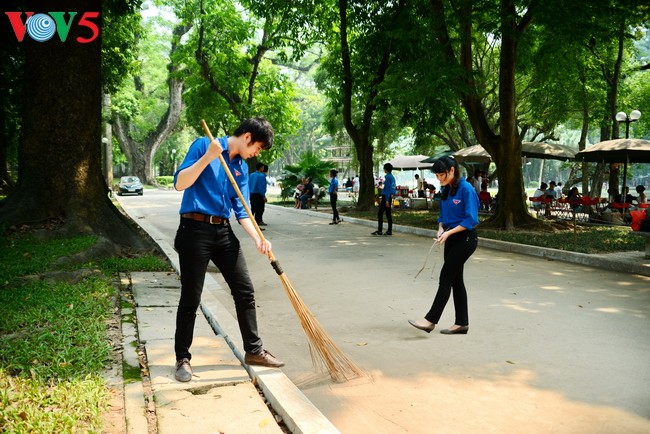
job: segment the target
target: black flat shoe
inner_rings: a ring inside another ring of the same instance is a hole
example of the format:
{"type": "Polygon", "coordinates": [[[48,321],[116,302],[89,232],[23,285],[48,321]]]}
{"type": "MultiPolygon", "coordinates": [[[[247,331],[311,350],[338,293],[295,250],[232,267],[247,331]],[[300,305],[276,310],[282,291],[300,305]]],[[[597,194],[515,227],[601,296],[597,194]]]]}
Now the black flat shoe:
{"type": "Polygon", "coordinates": [[[383,235],[383,232],[379,231],[374,231],[376,232],[372,232],[371,235],[383,235]]]}
{"type": "Polygon", "coordinates": [[[383,234],[387,236],[392,236],[392,231],[388,231],[383,234]]]}
{"type": "Polygon", "coordinates": [[[338,224],[338,222],[330,222],[329,225],[334,225],[338,224]]]}
{"type": "Polygon", "coordinates": [[[470,326],[459,326],[458,328],[454,329],[447,329],[441,330],[441,334],[453,335],[454,334],[467,334],[469,327],[470,326]]]}
{"type": "Polygon", "coordinates": [[[408,323],[414,327],[418,329],[426,332],[429,333],[434,330],[435,326],[435,324],[433,324],[430,326],[422,326],[418,324],[417,323],[417,322],[412,320],[408,320],[408,323]]]}

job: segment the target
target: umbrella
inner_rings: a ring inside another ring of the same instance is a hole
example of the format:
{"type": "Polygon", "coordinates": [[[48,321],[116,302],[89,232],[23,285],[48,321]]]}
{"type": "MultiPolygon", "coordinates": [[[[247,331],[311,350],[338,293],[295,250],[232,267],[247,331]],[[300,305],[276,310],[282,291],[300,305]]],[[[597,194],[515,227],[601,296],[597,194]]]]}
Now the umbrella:
{"type": "Polygon", "coordinates": [[[636,163],[650,163],[650,140],[636,139],[630,138],[628,139],[618,139],[603,141],[589,147],[584,150],[577,153],[575,157],[579,160],[593,162],[625,163],[629,162],[636,163]]]}
{"type": "Polygon", "coordinates": [[[630,162],[635,163],[650,163],[650,141],[641,139],[628,138],[626,139],[615,139],[600,142],[576,154],[575,159],[584,161],[595,162],[624,163],[623,183],[622,194],[624,194],[626,184],[627,166],[630,162]]]}
{"type": "Polygon", "coordinates": [[[566,146],[557,144],[553,144],[542,142],[530,142],[524,141],[522,144],[522,156],[530,158],[549,159],[564,160],[562,161],[571,160],[575,158],[576,151],[566,146]]]}
{"type": "Polygon", "coordinates": [[[432,156],[431,156],[421,161],[423,163],[433,163],[444,156],[452,156],[452,158],[455,151],[449,149],[432,156]]]}
{"type": "MultiPolygon", "coordinates": [[[[566,160],[572,160],[575,156],[575,151],[567,146],[542,142],[529,142],[523,141],[521,155],[530,158],[566,160]]],[[[480,145],[475,145],[470,147],[464,148],[454,154],[454,158],[460,162],[477,162],[482,163],[491,161],[491,157],[487,151],[480,145]]]]}
{"type": "Polygon", "coordinates": [[[425,155],[414,155],[412,156],[400,156],[396,157],[388,162],[393,165],[393,169],[400,170],[415,170],[430,169],[433,164],[421,162],[429,157],[425,155]]]}
{"type": "Polygon", "coordinates": [[[459,162],[465,162],[486,163],[492,161],[490,154],[480,145],[474,145],[460,150],[453,154],[454,158],[459,162]]]}

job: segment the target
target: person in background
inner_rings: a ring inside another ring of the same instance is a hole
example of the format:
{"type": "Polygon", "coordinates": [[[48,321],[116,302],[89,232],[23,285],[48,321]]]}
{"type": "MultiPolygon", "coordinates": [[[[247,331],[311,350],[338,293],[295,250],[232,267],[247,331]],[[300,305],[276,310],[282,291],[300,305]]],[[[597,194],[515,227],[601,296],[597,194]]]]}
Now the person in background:
{"type": "Polygon", "coordinates": [[[443,157],[433,163],[433,170],[441,184],[442,193],[440,215],[436,243],[444,244],[444,263],[441,269],[437,293],[430,309],[422,320],[408,320],[409,324],[418,329],[429,333],[434,330],[453,291],[453,298],[455,310],[455,320],[454,325],[441,331],[442,334],[467,334],[469,327],[467,293],[463,276],[465,264],[477,248],[478,238],[475,228],[478,222],[479,199],[472,185],[459,175],[458,164],[453,158],[448,157],[443,157]]]}
{"type": "Polygon", "coordinates": [[[637,198],[629,193],[629,187],[626,186],[624,189],[624,193],[622,194],[617,194],[615,197],[614,202],[619,203],[627,203],[632,204],[637,198]]]}
{"type": "Polygon", "coordinates": [[[296,209],[300,209],[301,205],[300,197],[302,194],[302,190],[303,192],[306,182],[306,178],[302,176],[300,184],[299,182],[294,193],[295,204],[294,207],[296,209]]]}
{"type": "Polygon", "coordinates": [[[645,193],[645,186],[641,185],[636,186],[636,191],[638,194],[637,199],[637,203],[640,204],[644,204],[648,203],[647,201],[647,197],[645,193]]]}
{"type": "Polygon", "coordinates": [[[533,193],[533,198],[539,199],[540,201],[533,201],[533,209],[538,212],[544,209],[545,211],[545,216],[548,217],[550,216],[550,207],[548,203],[541,202],[541,200],[546,198],[548,185],[544,182],[542,182],[537,190],[533,193]]]}
{"type": "Polygon", "coordinates": [[[258,226],[264,226],[268,225],[263,221],[263,215],[266,201],[267,183],[266,172],[268,171],[268,167],[264,163],[258,162],[256,166],[256,171],[251,174],[249,178],[250,199],[251,207],[251,211],[258,226]]]}
{"type": "Polygon", "coordinates": [[[471,183],[475,190],[478,196],[479,192],[480,194],[480,189],[483,182],[484,174],[484,172],[480,170],[476,170],[473,178],[471,183]]]}
{"type": "Polygon", "coordinates": [[[384,171],[386,175],[384,180],[384,184],[379,197],[378,222],[378,230],[372,233],[372,235],[392,235],[392,222],[391,205],[392,197],[396,191],[396,182],[394,177],[392,174],[393,167],[391,163],[384,163],[384,171]],[[384,234],[383,229],[383,216],[385,212],[388,225],[388,229],[384,234]]]}
{"type": "Polygon", "coordinates": [[[566,199],[569,204],[570,208],[575,211],[576,210],[581,206],[581,197],[582,197],[579,191],[578,187],[572,187],[567,196],[566,199]]]}
{"type": "Polygon", "coordinates": [[[338,172],[333,168],[330,172],[330,176],[331,180],[328,188],[328,192],[330,196],[330,203],[333,213],[333,219],[330,225],[340,224],[341,220],[337,208],[337,204],[339,184],[337,177],[338,172]]]}
{"type": "Polygon", "coordinates": [[[419,198],[423,198],[425,197],[424,186],[424,181],[420,178],[419,174],[416,174],[415,177],[416,183],[417,197],[419,198]]]}
{"type": "Polygon", "coordinates": [[[347,192],[351,192],[353,188],[354,182],[349,176],[345,184],[346,190],[347,192]]]}
{"type": "Polygon", "coordinates": [[[231,135],[210,141],[207,137],[197,138],[190,147],[183,162],[174,175],[174,189],[183,192],[180,209],[180,222],[174,241],[174,248],[179,254],[181,291],[177,312],[174,349],[176,358],[175,380],[186,383],[192,379],[191,357],[190,348],[192,343],[197,310],[200,304],[208,262],[212,261],[217,267],[230,288],[234,303],[245,352],[244,364],[278,367],[285,365],[262,347],[262,341],[258,334],[254,289],[239,242],[230,224],[229,217],[233,214],[242,228],[254,242],[257,249],[261,254],[268,255],[272,248],[271,243],[260,237],[219,160],[220,155],[232,174],[245,200],[249,201],[249,187],[248,166],[244,160],[258,155],[262,149],[270,149],[273,144],[274,133],[271,125],[266,119],[257,117],[243,121],[231,135]]]}
{"type": "Polygon", "coordinates": [[[549,184],[548,189],[546,192],[546,198],[550,198],[554,200],[558,200],[558,192],[556,189],[556,185],[555,181],[550,181],[549,184]]]}
{"type": "Polygon", "coordinates": [[[312,198],[314,194],[314,186],[312,182],[312,177],[306,177],[304,187],[300,196],[301,209],[307,209],[307,204],[308,200],[312,198]]]}
{"type": "Polygon", "coordinates": [[[492,209],[492,199],[491,195],[488,190],[488,184],[484,181],[481,186],[481,190],[479,194],[480,208],[488,212],[492,209]]]}

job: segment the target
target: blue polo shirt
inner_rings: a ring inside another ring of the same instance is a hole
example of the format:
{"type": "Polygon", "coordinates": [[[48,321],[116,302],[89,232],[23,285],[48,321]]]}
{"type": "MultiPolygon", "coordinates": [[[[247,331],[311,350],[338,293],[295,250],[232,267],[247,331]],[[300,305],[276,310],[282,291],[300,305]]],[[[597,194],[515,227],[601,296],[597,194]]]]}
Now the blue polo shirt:
{"type": "MultiPolygon", "coordinates": [[[[199,176],[193,185],[184,190],[179,214],[194,212],[217,216],[228,219],[233,211],[237,219],[247,218],[248,216],[218,158],[209,163],[209,164],[199,176]]],[[[229,155],[227,137],[219,138],[220,145],[224,150],[222,155],[234,178],[244,198],[249,203],[248,166],[239,155],[231,159],[229,155]]],[[[182,170],[192,165],[206,153],[210,140],[206,137],[202,137],[195,140],[191,145],[182,163],[174,175],[174,185],[176,185],[178,173],[182,170]]]]}
{"type": "Polygon", "coordinates": [[[389,200],[390,196],[394,195],[396,191],[396,182],[394,177],[391,173],[387,173],[385,177],[384,184],[381,195],[387,198],[389,200]]]}
{"type": "Polygon", "coordinates": [[[447,198],[441,201],[441,206],[440,215],[438,222],[442,224],[445,229],[450,229],[460,225],[469,230],[473,229],[478,223],[478,218],[479,200],[474,187],[467,182],[465,178],[461,178],[455,196],[449,194],[447,198]]]}
{"type": "Polygon", "coordinates": [[[256,171],[251,173],[249,179],[249,190],[251,194],[258,194],[265,195],[267,191],[267,187],[266,176],[263,172],[256,171]]]}
{"type": "Polygon", "coordinates": [[[329,185],[328,192],[329,193],[335,193],[338,191],[339,183],[338,179],[335,177],[334,179],[333,177],[329,185]]]}

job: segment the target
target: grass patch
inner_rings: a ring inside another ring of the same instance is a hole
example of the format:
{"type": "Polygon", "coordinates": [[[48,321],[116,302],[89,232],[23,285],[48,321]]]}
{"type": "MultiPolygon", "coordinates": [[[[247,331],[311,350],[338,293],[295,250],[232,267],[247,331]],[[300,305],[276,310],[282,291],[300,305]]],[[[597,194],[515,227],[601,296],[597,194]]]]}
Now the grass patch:
{"type": "Polygon", "coordinates": [[[27,234],[13,235],[2,234],[0,238],[0,432],[26,433],[31,432],[101,432],[102,416],[108,405],[109,390],[103,379],[104,370],[111,363],[112,349],[108,334],[108,319],[113,315],[114,303],[117,291],[112,278],[117,271],[169,270],[167,262],[156,256],[114,258],[89,265],[100,268],[103,272],[73,284],[38,279],[40,273],[59,270],[52,265],[59,258],[80,252],[94,245],[96,237],[80,237],[51,240],[38,240],[27,234]]]}

